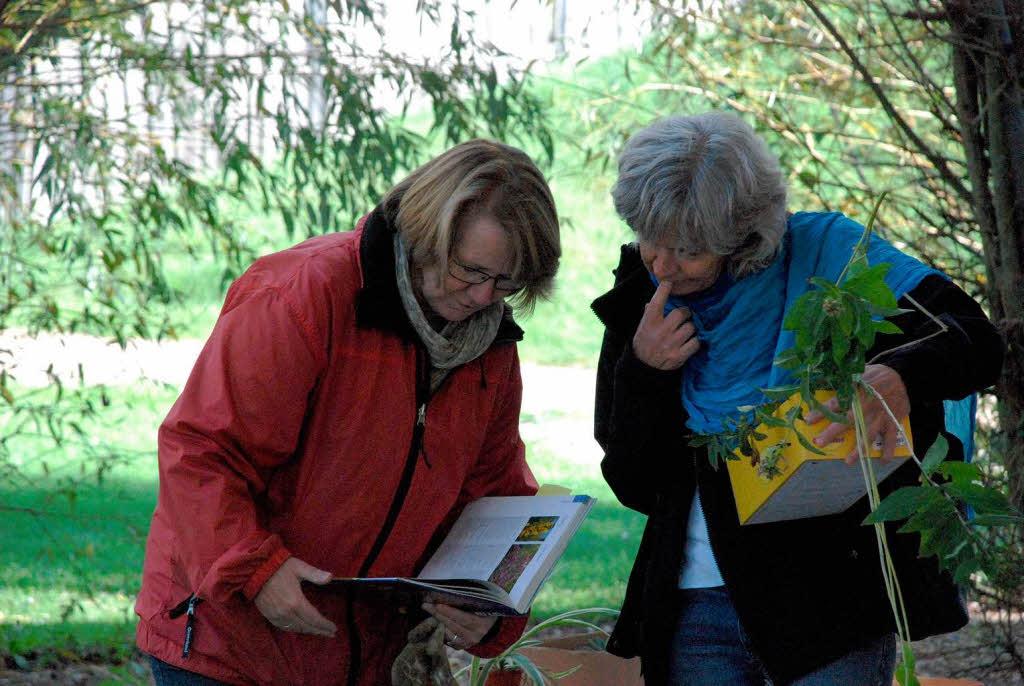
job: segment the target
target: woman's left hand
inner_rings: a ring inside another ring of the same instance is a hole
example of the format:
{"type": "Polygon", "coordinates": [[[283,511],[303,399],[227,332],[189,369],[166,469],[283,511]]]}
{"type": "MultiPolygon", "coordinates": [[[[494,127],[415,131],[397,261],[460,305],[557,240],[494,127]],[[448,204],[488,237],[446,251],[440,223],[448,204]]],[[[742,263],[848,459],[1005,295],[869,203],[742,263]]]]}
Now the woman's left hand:
{"type": "MultiPolygon", "coordinates": [[[[868,440],[872,443],[881,438],[883,461],[893,458],[900,429],[894,423],[882,402],[886,404],[897,421],[902,421],[910,412],[910,402],[906,386],[896,371],[884,365],[875,364],[866,366],[861,380],[873,388],[881,397],[863,389],[859,390],[864,416],[868,440]]],[[[817,446],[824,446],[835,441],[854,425],[852,407],[847,416],[847,423],[831,423],[812,440],[817,446]]],[[[811,410],[804,419],[809,425],[821,420],[822,414],[811,410]]],[[[858,449],[854,448],[844,459],[847,464],[854,464],[859,456],[858,449]]],[[[833,411],[837,411],[838,403],[835,397],[825,404],[833,411]]]]}
{"type": "Polygon", "coordinates": [[[445,643],[453,648],[461,650],[468,649],[480,643],[483,638],[490,630],[498,618],[491,616],[481,616],[442,604],[423,603],[422,608],[445,625],[445,643]]]}

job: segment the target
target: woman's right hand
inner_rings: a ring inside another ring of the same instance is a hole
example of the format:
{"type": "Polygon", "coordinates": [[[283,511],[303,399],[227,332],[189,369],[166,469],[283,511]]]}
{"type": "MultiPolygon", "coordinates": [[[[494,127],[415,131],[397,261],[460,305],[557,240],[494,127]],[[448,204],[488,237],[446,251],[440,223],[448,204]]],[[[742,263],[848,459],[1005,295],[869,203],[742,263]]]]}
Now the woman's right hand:
{"type": "Polygon", "coordinates": [[[331,578],[330,572],[318,569],[294,557],[289,557],[268,580],[255,598],[256,607],[271,624],[283,630],[331,637],[335,635],[337,627],[319,613],[302,592],[301,582],[305,580],[320,585],[327,583],[331,578]]]}
{"type": "Polygon", "coordinates": [[[661,281],[653,297],[645,307],[645,311],[633,339],[633,350],[636,357],[649,366],[662,370],[672,370],[680,368],[700,347],[700,342],[696,336],[696,329],[691,319],[690,311],[685,308],[677,308],[665,316],[664,308],[672,288],[672,281],[661,281]]]}

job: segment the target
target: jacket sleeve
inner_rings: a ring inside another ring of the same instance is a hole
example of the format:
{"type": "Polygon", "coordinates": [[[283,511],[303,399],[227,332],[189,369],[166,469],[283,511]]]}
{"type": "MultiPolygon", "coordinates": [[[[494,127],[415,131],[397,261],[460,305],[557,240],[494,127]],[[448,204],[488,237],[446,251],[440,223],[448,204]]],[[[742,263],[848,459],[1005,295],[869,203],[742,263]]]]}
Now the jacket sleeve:
{"type": "Polygon", "coordinates": [[[638,359],[633,352],[631,338],[608,329],[605,334],[598,365],[595,405],[595,437],[605,454],[601,464],[603,476],[621,503],[644,514],[651,514],[661,485],[678,487],[684,461],[681,456],[687,449],[680,390],[682,370],[666,371],[654,369],[638,359]]]}
{"type": "Polygon", "coordinates": [[[930,275],[900,300],[899,306],[910,311],[890,318],[904,333],[892,336],[880,336],[877,348],[889,350],[876,356],[872,362],[886,365],[898,372],[907,388],[912,408],[921,403],[960,399],[995,383],[1001,369],[1005,346],[999,333],[975,301],[951,281],[937,275],[930,275]]]}
{"type": "MultiPolygon", "coordinates": [[[[461,512],[462,507],[476,498],[491,495],[534,495],[537,491],[538,485],[525,459],[525,447],[519,432],[519,417],[522,399],[522,380],[517,350],[513,348],[507,376],[503,379],[488,427],[487,437],[476,465],[467,477],[454,512],[461,512]]],[[[521,617],[500,617],[483,641],[467,651],[475,656],[488,658],[496,656],[513,644],[524,632],[529,615],[521,617]]]]}
{"type": "Polygon", "coordinates": [[[174,532],[176,548],[195,594],[221,603],[239,591],[251,600],[289,555],[280,537],[266,529],[268,513],[264,497],[272,470],[293,457],[298,443],[309,398],[322,367],[322,352],[314,346],[312,334],[294,304],[272,288],[240,292],[237,281],[229,292],[224,309],[181,394],[159,430],[160,499],[174,532]]]}

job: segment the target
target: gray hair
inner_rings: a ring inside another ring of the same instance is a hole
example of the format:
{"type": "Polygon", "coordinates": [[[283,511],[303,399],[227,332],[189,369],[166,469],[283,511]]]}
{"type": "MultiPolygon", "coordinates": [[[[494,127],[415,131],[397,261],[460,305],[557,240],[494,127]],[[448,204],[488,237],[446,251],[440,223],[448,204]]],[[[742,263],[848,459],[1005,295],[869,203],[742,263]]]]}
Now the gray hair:
{"type": "Polygon", "coordinates": [[[769,151],[765,142],[737,115],[715,111],[691,116],[675,116],[660,120],[635,133],[627,142],[619,159],[619,176],[611,192],[617,212],[643,242],[672,242],[686,252],[710,252],[725,257],[728,271],[737,279],[764,268],[777,255],[786,226],[786,189],[777,158],[769,151]]]}

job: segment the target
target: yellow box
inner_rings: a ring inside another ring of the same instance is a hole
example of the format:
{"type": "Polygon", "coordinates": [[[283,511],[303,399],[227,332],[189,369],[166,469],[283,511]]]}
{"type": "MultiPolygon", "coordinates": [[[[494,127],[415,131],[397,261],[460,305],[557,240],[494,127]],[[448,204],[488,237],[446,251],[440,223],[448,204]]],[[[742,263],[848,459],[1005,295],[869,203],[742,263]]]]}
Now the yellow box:
{"type": "MultiPolygon", "coordinates": [[[[757,430],[767,437],[754,443],[759,453],[764,454],[766,450],[785,441],[779,463],[780,473],[769,479],[759,474],[757,466],[736,450],[739,460],[729,460],[727,464],[739,518],[741,524],[756,524],[825,515],[843,511],[867,493],[860,464],[846,465],[843,458],[856,446],[853,427],[844,434],[841,441],[821,448],[825,455],[819,455],[806,450],[788,427],[766,427],[762,425],[757,430]]],[[[880,482],[904,463],[911,453],[912,445],[900,440],[894,451],[895,459],[884,465],[881,460],[881,444],[877,442],[872,446],[871,462],[876,482],[880,482]]],[[[809,441],[830,423],[824,418],[811,426],[798,419],[794,426],[809,441]]],[[[796,393],[784,402],[774,414],[781,419],[800,399],[796,393]]],[[[816,398],[823,403],[835,395],[833,391],[816,391],[816,398]]],[[[908,417],[901,423],[907,441],[911,441],[908,417]]]]}

